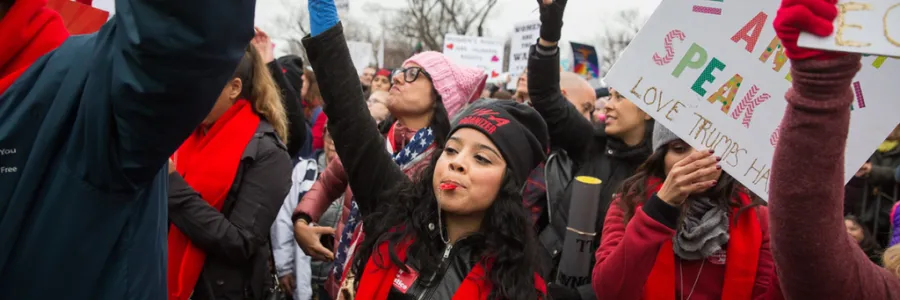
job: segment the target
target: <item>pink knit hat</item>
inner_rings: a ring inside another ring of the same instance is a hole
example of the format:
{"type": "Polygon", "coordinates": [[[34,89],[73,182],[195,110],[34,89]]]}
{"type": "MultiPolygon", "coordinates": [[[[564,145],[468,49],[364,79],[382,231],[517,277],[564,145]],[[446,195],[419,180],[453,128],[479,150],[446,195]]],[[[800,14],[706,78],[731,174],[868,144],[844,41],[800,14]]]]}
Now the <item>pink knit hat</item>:
{"type": "Polygon", "coordinates": [[[450,120],[469,103],[478,98],[484,88],[487,77],[481,69],[464,67],[454,63],[441,53],[433,51],[427,51],[415,55],[404,62],[404,65],[411,62],[420,65],[431,76],[435,90],[439,93],[443,100],[443,104],[447,111],[450,120]]]}

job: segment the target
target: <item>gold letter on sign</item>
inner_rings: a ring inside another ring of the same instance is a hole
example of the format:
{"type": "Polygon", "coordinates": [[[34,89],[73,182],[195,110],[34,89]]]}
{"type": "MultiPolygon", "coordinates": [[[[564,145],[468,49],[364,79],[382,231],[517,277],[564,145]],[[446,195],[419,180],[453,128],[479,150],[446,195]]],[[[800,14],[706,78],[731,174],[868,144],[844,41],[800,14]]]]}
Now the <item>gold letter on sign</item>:
{"type": "Polygon", "coordinates": [[[860,3],[851,1],[851,2],[837,4],[840,9],[837,19],[838,27],[835,36],[836,44],[840,46],[861,47],[866,47],[872,45],[869,43],[862,43],[854,41],[845,40],[843,37],[844,29],[847,28],[851,28],[862,29],[862,26],[857,24],[845,24],[845,20],[844,16],[847,12],[852,11],[871,10],[871,5],[866,3],[860,3]]]}
{"type": "Polygon", "coordinates": [[[889,33],[888,28],[888,16],[891,11],[899,6],[900,6],[900,2],[891,6],[886,10],[883,18],[884,26],[884,34],[888,41],[894,45],[900,47],[900,41],[898,41],[892,38],[889,33]]]}

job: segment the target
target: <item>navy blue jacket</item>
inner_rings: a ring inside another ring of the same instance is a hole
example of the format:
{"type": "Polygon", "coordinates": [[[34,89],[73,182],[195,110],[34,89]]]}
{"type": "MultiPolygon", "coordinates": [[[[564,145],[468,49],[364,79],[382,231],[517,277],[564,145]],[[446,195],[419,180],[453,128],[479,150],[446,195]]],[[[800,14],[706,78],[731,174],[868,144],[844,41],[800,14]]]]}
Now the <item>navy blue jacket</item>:
{"type": "Polygon", "coordinates": [[[116,0],[116,15],[95,34],[70,37],[65,43],[36,62],[0,98],[0,280],[0,299],[166,299],[167,159],[206,116],[227,82],[232,76],[253,34],[255,0],[116,0]]]}

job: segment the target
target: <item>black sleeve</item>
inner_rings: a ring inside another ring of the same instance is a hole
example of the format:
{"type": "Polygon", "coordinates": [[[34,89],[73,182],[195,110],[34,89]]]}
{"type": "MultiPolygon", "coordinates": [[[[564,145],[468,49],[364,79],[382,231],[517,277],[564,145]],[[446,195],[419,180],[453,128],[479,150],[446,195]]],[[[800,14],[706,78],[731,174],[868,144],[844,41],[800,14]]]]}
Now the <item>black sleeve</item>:
{"type": "Polygon", "coordinates": [[[324,102],[323,110],[328,117],[328,127],[357,203],[362,214],[374,212],[377,202],[377,197],[384,191],[393,190],[399,186],[411,184],[409,179],[394,162],[385,149],[385,142],[369,112],[363,97],[361,85],[344,37],[341,23],[316,36],[303,38],[303,42],[312,66],[317,77],[318,83],[324,102]]]}
{"type": "Polygon", "coordinates": [[[593,132],[593,126],[562,94],[560,89],[559,48],[552,49],[552,54],[543,54],[538,51],[537,45],[532,45],[528,63],[528,89],[530,100],[534,108],[541,114],[548,126],[552,147],[564,149],[572,157],[578,158],[583,157],[593,139],[585,137],[585,133],[593,132]]]}
{"type": "Polygon", "coordinates": [[[211,206],[195,192],[177,172],[169,175],[168,202],[169,220],[189,238],[192,243],[209,254],[237,263],[249,262],[259,248],[267,242],[271,226],[291,186],[291,161],[286,152],[273,146],[271,151],[265,151],[244,171],[233,209],[227,217],[211,206]]]}
{"type": "Polygon", "coordinates": [[[275,82],[281,91],[284,107],[289,123],[289,131],[287,145],[287,150],[290,157],[297,157],[308,137],[306,135],[306,122],[300,97],[299,91],[296,91],[282,71],[282,67],[277,60],[274,60],[267,65],[272,76],[275,82]]]}

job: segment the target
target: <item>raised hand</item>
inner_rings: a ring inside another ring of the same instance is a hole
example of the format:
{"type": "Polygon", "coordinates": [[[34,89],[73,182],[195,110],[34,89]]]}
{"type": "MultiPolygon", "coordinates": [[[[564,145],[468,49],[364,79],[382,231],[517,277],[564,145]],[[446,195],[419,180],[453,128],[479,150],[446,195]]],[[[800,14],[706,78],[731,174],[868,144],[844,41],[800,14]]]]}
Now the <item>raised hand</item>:
{"type": "Polygon", "coordinates": [[[267,34],[261,29],[259,27],[255,27],[255,36],[250,42],[260,55],[263,60],[263,62],[267,64],[274,61],[274,51],[271,40],[267,34]]]}
{"type": "Polygon", "coordinates": [[[308,0],[308,9],[310,16],[310,29],[312,36],[316,36],[336,25],[339,21],[337,10],[333,0],[308,0]]]}
{"type": "Polygon", "coordinates": [[[810,59],[830,59],[842,56],[844,53],[813,49],[801,48],[796,44],[800,34],[805,31],[820,36],[828,36],[834,31],[833,21],[839,13],[836,6],[837,0],[783,0],[774,22],[774,27],[788,57],[795,60],[810,59]]]}
{"type": "Polygon", "coordinates": [[[717,173],[722,169],[717,165],[720,159],[712,155],[712,151],[696,151],[687,157],[674,164],[657,195],[662,200],[673,206],[679,206],[686,200],[689,195],[711,188],[717,184],[717,178],[709,179],[710,175],[717,173]]]}
{"type": "Polygon", "coordinates": [[[541,26],[540,35],[541,40],[552,43],[556,43],[560,40],[563,23],[563,16],[567,0],[537,0],[540,8],[540,20],[542,24],[541,26]]]}

